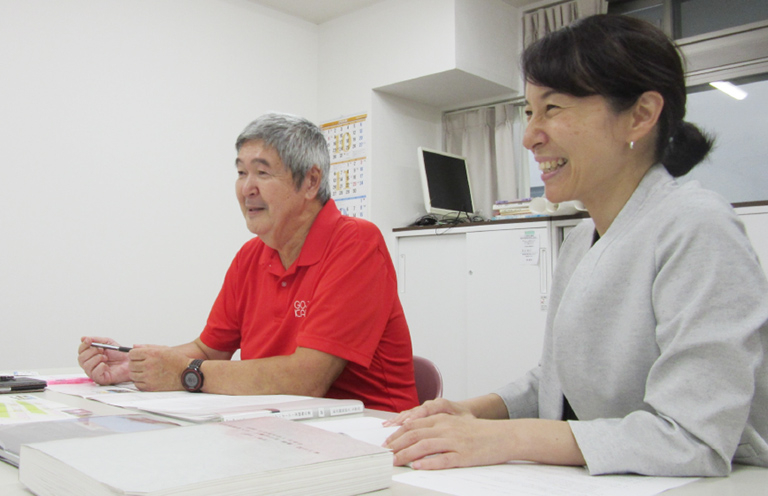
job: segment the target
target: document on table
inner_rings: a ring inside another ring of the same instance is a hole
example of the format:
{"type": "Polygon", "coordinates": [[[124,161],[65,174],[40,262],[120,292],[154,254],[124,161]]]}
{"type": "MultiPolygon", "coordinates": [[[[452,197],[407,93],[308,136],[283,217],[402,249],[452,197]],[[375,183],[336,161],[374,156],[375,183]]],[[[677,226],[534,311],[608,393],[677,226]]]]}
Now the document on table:
{"type": "Polygon", "coordinates": [[[486,496],[614,496],[618,494],[625,496],[651,496],[694,481],[699,478],[652,477],[625,475],[590,476],[584,467],[566,467],[512,462],[500,465],[429,471],[413,471],[393,476],[394,481],[445,493],[456,496],[475,496],[480,493],[486,496]]]}
{"type": "Polygon", "coordinates": [[[129,382],[112,385],[99,385],[92,382],[86,382],[82,383],[74,382],[59,383],[53,382],[47,389],[61,393],[96,401],[118,407],[140,409],[142,404],[158,400],[178,399],[182,400],[189,397],[190,393],[183,391],[143,392],[138,390],[134,384],[129,382]]]}
{"type": "Polygon", "coordinates": [[[355,417],[330,421],[310,421],[304,422],[315,427],[334,432],[341,433],[362,441],[378,446],[382,445],[389,435],[397,430],[400,426],[384,427],[382,419],[371,417],[355,417]]]}
{"type": "Polygon", "coordinates": [[[37,397],[33,395],[24,393],[25,394],[18,394],[0,395],[0,425],[63,419],[69,419],[77,417],[88,416],[92,414],[92,412],[61,403],[47,400],[37,397]]]}
{"type": "Polygon", "coordinates": [[[19,481],[37,495],[146,495],[295,494],[356,495],[386,488],[391,484],[392,455],[388,450],[297,422],[272,417],[198,425],[86,438],[77,438],[21,445],[19,481]]]}
{"type": "Polygon", "coordinates": [[[338,416],[364,412],[364,404],[359,400],[348,400],[290,395],[243,395],[193,394],[185,391],[143,392],[137,390],[133,384],[120,384],[113,386],[101,386],[94,384],[60,384],[52,386],[48,389],[66,394],[74,395],[123,408],[132,408],[152,413],[194,422],[227,421],[264,416],[277,416],[290,419],[303,419],[338,416]]]}
{"type": "MultiPolygon", "coordinates": [[[[133,383],[124,383],[113,385],[102,386],[90,381],[83,380],[83,382],[78,381],[78,376],[74,375],[68,376],[68,380],[60,382],[55,379],[46,379],[50,381],[47,389],[69,395],[90,399],[103,395],[134,393],[140,392],[133,383]]],[[[40,376],[43,377],[53,378],[55,376],[40,376]]]]}

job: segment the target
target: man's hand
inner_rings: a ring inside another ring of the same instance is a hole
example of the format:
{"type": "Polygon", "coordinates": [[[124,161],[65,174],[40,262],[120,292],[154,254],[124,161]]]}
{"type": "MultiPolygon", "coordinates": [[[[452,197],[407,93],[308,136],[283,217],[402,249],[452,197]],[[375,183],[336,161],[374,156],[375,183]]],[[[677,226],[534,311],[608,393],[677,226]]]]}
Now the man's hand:
{"type": "Polygon", "coordinates": [[[176,348],[152,345],[137,345],[127,354],[130,360],[129,367],[130,378],[139,390],[146,391],[163,391],[182,390],[181,374],[190,362],[190,358],[176,348]]]}
{"type": "Polygon", "coordinates": [[[127,353],[118,351],[101,349],[92,347],[90,344],[94,342],[106,344],[119,345],[114,339],[103,337],[82,337],[78,350],[78,363],[87,375],[97,384],[106,385],[129,381],[129,358],[127,353]]]}

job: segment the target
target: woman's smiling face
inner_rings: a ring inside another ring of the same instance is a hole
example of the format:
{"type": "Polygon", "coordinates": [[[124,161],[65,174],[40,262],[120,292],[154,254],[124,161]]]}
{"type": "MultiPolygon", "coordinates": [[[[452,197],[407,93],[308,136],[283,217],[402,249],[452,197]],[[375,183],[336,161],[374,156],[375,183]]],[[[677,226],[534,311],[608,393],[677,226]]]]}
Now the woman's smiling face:
{"type": "Polygon", "coordinates": [[[578,97],[554,91],[550,88],[528,83],[526,90],[527,105],[526,112],[528,123],[523,140],[524,146],[533,152],[541,170],[547,198],[554,203],[579,199],[587,206],[599,204],[621,181],[626,168],[622,158],[627,146],[625,132],[631,119],[630,112],[615,113],[608,100],[601,96],[578,97]]]}

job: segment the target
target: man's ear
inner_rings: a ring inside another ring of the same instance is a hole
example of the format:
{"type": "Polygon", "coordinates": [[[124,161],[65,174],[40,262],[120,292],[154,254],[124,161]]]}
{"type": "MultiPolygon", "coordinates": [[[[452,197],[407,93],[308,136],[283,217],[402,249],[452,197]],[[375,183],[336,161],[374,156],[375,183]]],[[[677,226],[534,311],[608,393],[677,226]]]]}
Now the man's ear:
{"type": "Polygon", "coordinates": [[[322,172],[317,165],[313,165],[309,171],[304,178],[303,186],[306,188],[306,196],[308,199],[315,198],[319,191],[322,181],[322,172]]]}
{"type": "Polygon", "coordinates": [[[628,141],[638,141],[652,132],[658,121],[664,105],[664,100],[661,94],[655,91],[647,91],[641,95],[631,109],[631,117],[628,141]]]}

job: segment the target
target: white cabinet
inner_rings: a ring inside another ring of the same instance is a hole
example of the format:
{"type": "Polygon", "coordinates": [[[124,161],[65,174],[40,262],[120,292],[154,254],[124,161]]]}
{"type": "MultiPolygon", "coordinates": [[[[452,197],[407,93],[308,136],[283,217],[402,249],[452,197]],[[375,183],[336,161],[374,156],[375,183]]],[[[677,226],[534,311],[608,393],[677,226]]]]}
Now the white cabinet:
{"type": "Polygon", "coordinates": [[[434,361],[441,370],[444,380],[444,396],[451,399],[462,399],[486,393],[511,381],[537,365],[542,347],[552,265],[548,222],[525,223],[457,228],[401,232],[397,235],[399,291],[411,332],[415,354],[424,356],[434,361]]]}
{"type": "Polygon", "coordinates": [[[466,317],[467,282],[466,277],[466,238],[464,234],[446,234],[439,236],[411,236],[398,238],[398,280],[399,294],[411,332],[414,354],[429,358],[437,364],[443,376],[445,398],[466,399],[467,367],[466,346],[467,342],[466,317]]]}
{"type": "Polygon", "coordinates": [[[472,397],[489,392],[517,378],[538,364],[542,348],[551,268],[548,230],[546,225],[526,226],[519,224],[520,228],[504,230],[472,232],[466,234],[467,244],[467,396],[472,397]]]}
{"type": "Polygon", "coordinates": [[[760,260],[763,269],[768,276],[768,206],[739,207],[736,210],[745,226],[747,233],[760,260]]]}
{"type": "MultiPolygon", "coordinates": [[[[444,380],[444,397],[459,400],[487,393],[519,377],[538,363],[541,351],[552,275],[560,244],[566,233],[579,219],[566,219],[450,228],[405,230],[396,232],[399,293],[411,331],[414,353],[432,359],[441,370],[444,380]]],[[[767,274],[768,272],[768,205],[736,208],[767,274]]]]}

